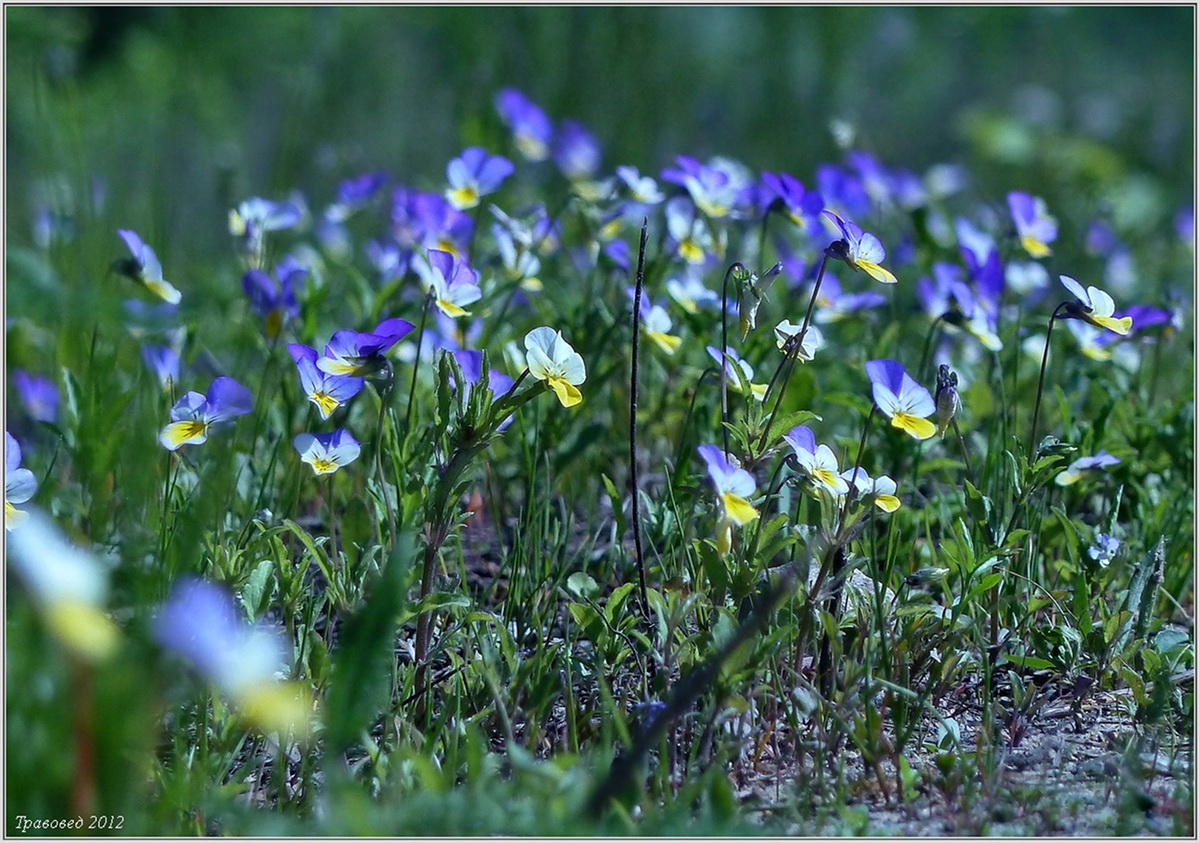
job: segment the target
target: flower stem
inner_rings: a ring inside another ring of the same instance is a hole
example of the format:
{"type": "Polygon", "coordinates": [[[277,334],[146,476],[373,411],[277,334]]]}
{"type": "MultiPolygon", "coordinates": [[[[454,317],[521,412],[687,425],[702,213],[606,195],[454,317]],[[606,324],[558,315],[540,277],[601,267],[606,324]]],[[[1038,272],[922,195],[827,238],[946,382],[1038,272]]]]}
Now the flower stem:
{"type": "Polygon", "coordinates": [[[727,328],[728,281],[734,270],[741,267],[741,263],[733,262],[726,271],[722,284],[721,342],[720,381],[721,415],[721,422],[724,454],[727,459],[730,453],[728,427],[727,376],[727,365],[726,357],[728,353],[727,328]]]}
{"type": "Polygon", "coordinates": [[[1049,320],[1042,359],[1031,427],[1028,459],[1031,466],[1036,460],[1036,454],[1037,432],[1041,401],[1043,394],[1045,373],[1047,364],[1052,330],[1059,313],[1064,308],[1070,303],[1063,302],[1056,307],[1049,320]]]}
{"type": "Polygon", "coordinates": [[[647,590],[640,524],[640,511],[637,450],[637,428],[639,349],[641,310],[641,301],[643,294],[646,245],[648,234],[648,220],[644,219],[640,237],[639,254],[636,275],[633,314],[631,364],[629,441],[630,455],[631,515],[636,565],[638,570],[640,599],[643,617],[646,623],[648,636],[653,632],[647,590]]]}
{"type": "Polygon", "coordinates": [[[426,324],[432,298],[432,293],[428,293],[425,299],[418,331],[417,345],[413,365],[413,373],[411,378],[405,418],[404,431],[407,438],[410,428],[417,378],[420,366],[420,356],[426,324]]]}

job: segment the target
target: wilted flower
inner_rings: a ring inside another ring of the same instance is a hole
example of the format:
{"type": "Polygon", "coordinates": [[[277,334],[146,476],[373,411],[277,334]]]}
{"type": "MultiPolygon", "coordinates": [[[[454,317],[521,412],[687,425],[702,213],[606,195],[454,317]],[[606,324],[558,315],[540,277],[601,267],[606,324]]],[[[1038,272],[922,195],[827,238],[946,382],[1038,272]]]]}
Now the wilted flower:
{"type": "Polygon", "coordinates": [[[718,446],[706,444],[698,447],[698,452],[706,464],[708,474],[716,489],[720,512],[717,527],[717,548],[720,553],[726,553],[732,548],[732,527],[744,525],[758,518],[759,513],[748,499],[754,494],[756,486],[753,476],[744,469],[732,466],[718,446]]]}
{"type": "Polygon", "coordinates": [[[1115,303],[1107,293],[1093,286],[1089,286],[1086,291],[1079,283],[1069,276],[1059,275],[1060,281],[1079,301],[1067,303],[1066,313],[1068,317],[1079,319],[1097,327],[1106,329],[1118,334],[1127,335],[1132,327],[1133,321],[1130,316],[1114,318],[1115,303]]]}
{"type": "Polygon", "coordinates": [[[864,232],[857,224],[843,219],[835,213],[825,210],[824,215],[835,223],[842,235],[842,239],[829,246],[829,252],[832,257],[843,261],[853,268],[861,270],[882,283],[894,284],[898,281],[892,273],[880,265],[886,254],[882,244],[876,236],[868,232],[864,232]]]}
{"type": "Polygon", "coordinates": [[[527,365],[530,373],[537,380],[545,381],[555,393],[564,407],[572,407],[582,402],[582,396],[577,387],[586,380],[586,372],[583,359],[566,341],[561,334],[548,327],[539,327],[528,333],[524,341],[527,365]]]}
{"type": "Polygon", "coordinates": [[[17,440],[6,431],[5,448],[5,525],[7,530],[11,530],[25,519],[26,513],[15,508],[14,504],[20,504],[29,501],[39,486],[31,470],[21,467],[22,454],[17,440]]]}
{"type": "Polygon", "coordinates": [[[1107,453],[1103,449],[1094,455],[1077,459],[1055,477],[1055,485],[1064,486],[1071,485],[1088,476],[1098,476],[1103,474],[1103,470],[1110,466],[1120,464],[1120,459],[1107,453]]]}
{"type": "Polygon", "coordinates": [[[449,186],[445,193],[446,198],[455,209],[464,210],[476,207],[481,197],[495,192],[507,177],[512,174],[514,167],[509,160],[501,156],[492,156],[483,147],[469,147],[447,165],[447,179],[449,186]]]}
{"type": "Polygon", "coordinates": [[[153,250],[133,231],[121,229],[117,232],[125,242],[131,253],[131,257],[117,262],[114,267],[123,274],[142,285],[169,304],[178,304],[181,299],[181,293],[163,278],[162,267],[153,250]]]}
{"type": "Polygon", "coordinates": [[[249,413],[252,409],[252,397],[248,389],[230,377],[218,377],[213,381],[206,396],[191,390],[175,404],[170,413],[171,423],[163,428],[159,436],[160,443],[169,450],[174,451],[186,444],[200,444],[206,441],[210,428],[229,422],[235,417],[249,413]]]}
{"type": "Polygon", "coordinates": [[[294,438],[293,443],[302,461],[310,465],[317,476],[334,473],[340,468],[356,460],[361,452],[361,445],[344,429],[339,428],[331,433],[317,434],[301,433],[294,438]]]}
{"type": "Polygon", "coordinates": [[[916,383],[906,372],[901,364],[895,361],[883,359],[868,361],[865,366],[872,388],[872,393],[877,407],[891,419],[892,426],[901,429],[918,440],[929,439],[936,431],[935,425],[927,419],[936,409],[933,399],[925,388],[916,383]]]}
{"type": "Polygon", "coordinates": [[[1034,258],[1044,258],[1052,252],[1049,246],[1057,237],[1057,220],[1048,213],[1044,200],[1026,193],[1014,191],[1009,193],[1007,198],[1010,210],[1022,247],[1034,258]]]}

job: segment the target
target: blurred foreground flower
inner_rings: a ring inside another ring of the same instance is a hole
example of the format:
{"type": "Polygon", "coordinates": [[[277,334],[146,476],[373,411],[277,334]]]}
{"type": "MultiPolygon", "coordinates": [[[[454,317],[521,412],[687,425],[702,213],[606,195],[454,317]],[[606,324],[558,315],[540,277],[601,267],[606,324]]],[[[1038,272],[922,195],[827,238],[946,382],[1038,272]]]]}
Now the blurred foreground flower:
{"type": "Polygon", "coordinates": [[[705,461],[708,473],[716,489],[720,511],[716,532],[717,550],[724,555],[732,548],[732,527],[744,525],[760,517],[758,512],[748,499],[755,492],[756,484],[752,475],[744,469],[736,468],[729,463],[721,449],[714,445],[698,446],[698,453],[705,461]]]}
{"type": "Polygon", "coordinates": [[[522,93],[514,89],[502,89],[495,99],[495,107],[501,118],[512,130],[515,144],[527,160],[540,161],[548,157],[553,130],[552,123],[542,109],[531,101],[522,93]]]}
{"type": "Polygon", "coordinates": [[[555,393],[564,407],[572,407],[582,402],[582,396],[577,387],[586,380],[586,371],[583,359],[565,340],[560,333],[548,327],[538,327],[525,336],[526,364],[531,375],[538,380],[545,381],[555,393]]]}
{"type": "Polygon", "coordinates": [[[864,364],[872,386],[872,393],[877,407],[891,419],[892,426],[901,429],[916,439],[923,440],[932,437],[936,431],[936,426],[926,418],[934,414],[936,409],[933,399],[927,390],[915,382],[906,372],[900,363],[890,360],[872,360],[864,364]]]}
{"type": "Polygon", "coordinates": [[[31,593],[53,634],[74,654],[88,661],[98,661],[109,655],[118,643],[118,629],[102,609],[107,591],[107,574],[102,564],[89,552],[69,542],[47,516],[35,509],[8,534],[9,559],[31,593]]]}
{"type": "Polygon", "coordinates": [[[354,461],[360,455],[361,449],[360,444],[345,430],[340,428],[330,433],[318,434],[301,433],[294,438],[293,443],[302,461],[310,465],[317,476],[334,473],[340,468],[354,461]]]}
{"type": "Polygon", "coordinates": [[[56,423],[58,415],[59,397],[57,389],[53,382],[47,378],[16,369],[13,373],[13,381],[20,401],[30,418],[35,420],[56,423]]]}
{"type": "Polygon", "coordinates": [[[279,633],[262,626],[253,626],[238,617],[232,595],[220,587],[201,580],[189,579],[177,585],[155,622],[155,637],[166,650],[184,659],[201,675],[230,697],[248,721],[265,732],[308,732],[311,703],[297,684],[279,680],[285,669],[283,641],[279,633]]]}
{"type": "Polygon", "coordinates": [[[1044,200],[1026,193],[1014,191],[1008,194],[1007,198],[1010,210],[1022,247],[1034,258],[1042,258],[1052,254],[1049,245],[1057,238],[1057,220],[1048,213],[1044,200]]]}
{"type": "Polygon", "coordinates": [[[163,270],[153,250],[133,231],[121,229],[117,232],[125,242],[131,253],[131,257],[117,262],[114,267],[123,274],[144,286],[169,304],[178,304],[181,299],[181,293],[163,278],[163,270]]]}
{"type": "Polygon", "coordinates": [[[36,479],[30,470],[20,467],[22,456],[18,441],[6,431],[5,454],[5,525],[7,530],[11,530],[26,518],[27,513],[16,509],[14,504],[24,503],[31,499],[38,486],[36,479]]]}
{"type": "Polygon", "coordinates": [[[174,451],[186,444],[201,444],[206,441],[210,428],[231,421],[234,417],[247,414],[252,410],[253,402],[250,391],[230,377],[219,377],[214,380],[206,396],[191,390],[175,404],[170,413],[172,422],[163,428],[159,436],[160,443],[169,450],[174,451]]]}

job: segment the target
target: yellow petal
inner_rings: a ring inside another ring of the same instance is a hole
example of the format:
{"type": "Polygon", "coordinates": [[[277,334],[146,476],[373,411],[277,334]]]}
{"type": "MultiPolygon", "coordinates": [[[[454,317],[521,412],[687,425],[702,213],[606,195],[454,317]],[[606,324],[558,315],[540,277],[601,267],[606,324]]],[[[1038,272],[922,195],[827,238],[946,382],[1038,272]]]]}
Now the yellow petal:
{"type": "Polygon", "coordinates": [[[464,210],[476,207],[479,201],[479,196],[476,190],[472,187],[466,186],[447,191],[446,196],[450,204],[457,210],[464,210]]]}
{"type": "Polygon", "coordinates": [[[182,421],[169,424],[161,431],[159,439],[162,444],[170,450],[176,450],[184,444],[202,444],[206,439],[207,425],[199,421],[182,421]]]}
{"type": "Polygon", "coordinates": [[[17,509],[5,499],[5,526],[8,531],[18,526],[29,514],[17,509]]]}
{"type": "Polygon", "coordinates": [[[883,283],[892,284],[897,283],[897,279],[891,272],[880,265],[869,261],[861,260],[857,260],[856,265],[873,278],[883,283]]]}
{"type": "Polygon", "coordinates": [[[647,332],[648,337],[667,353],[673,355],[681,343],[680,337],[660,332],[647,332]]]}
{"type": "Polygon", "coordinates": [[[318,407],[321,416],[323,420],[327,420],[338,407],[339,403],[336,399],[324,392],[315,392],[309,396],[311,401],[318,407]]]}
{"type": "Polygon", "coordinates": [[[546,379],[548,384],[554,391],[563,406],[568,408],[579,404],[582,400],[581,392],[573,385],[566,382],[563,378],[551,376],[546,379]]]}
{"type": "Polygon", "coordinates": [[[1075,483],[1082,479],[1083,473],[1069,470],[1065,470],[1056,476],[1055,481],[1056,485],[1063,486],[1067,486],[1075,483]]]}
{"type": "Polygon", "coordinates": [[[698,265],[704,263],[705,255],[703,248],[694,240],[689,238],[680,242],[678,248],[679,255],[689,264],[698,265]]]}
{"type": "Polygon", "coordinates": [[[297,684],[288,682],[268,682],[253,686],[239,695],[238,704],[239,711],[246,720],[264,732],[292,733],[301,738],[308,734],[311,703],[297,684]]]}
{"type": "Polygon", "coordinates": [[[59,601],[50,605],[47,610],[47,623],[53,632],[66,647],[85,659],[93,662],[101,660],[113,652],[118,642],[118,633],[114,624],[101,610],[88,604],[76,601],[59,601]]]}
{"type": "Polygon", "coordinates": [[[878,495],[875,499],[874,504],[883,511],[890,513],[896,511],[901,505],[899,498],[893,495],[878,495]]]}
{"type": "Polygon", "coordinates": [[[936,431],[936,427],[933,423],[926,419],[904,413],[896,413],[892,418],[891,422],[892,426],[903,430],[918,440],[923,440],[932,437],[936,431]]]}
{"type": "Polygon", "coordinates": [[[1119,319],[1109,316],[1102,316],[1090,315],[1087,321],[1098,327],[1109,330],[1120,335],[1127,336],[1132,326],[1132,318],[1128,316],[1123,317],[1119,319]]]}
{"type": "Polygon", "coordinates": [[[729,492],[720,495],[726,518],[736,525],[741,526],[758,518],[760,513],[744,498],[729,492]]]}
{"type": "Polygon", "coordinates": [[[1020,241],[1024,249],[1034,258],[1042,258],[1051,255],[1051,249],[1044,243],[1029,235],[1021,236],[1020,241]]]}
{"type": "Polygon", "coordinates": [[[436,306],[446,315],[452,318],[457,318],[465,315],[469,315],[467,311],[456,304],[442,299],[437,299],[435,302],[436,306]]]}

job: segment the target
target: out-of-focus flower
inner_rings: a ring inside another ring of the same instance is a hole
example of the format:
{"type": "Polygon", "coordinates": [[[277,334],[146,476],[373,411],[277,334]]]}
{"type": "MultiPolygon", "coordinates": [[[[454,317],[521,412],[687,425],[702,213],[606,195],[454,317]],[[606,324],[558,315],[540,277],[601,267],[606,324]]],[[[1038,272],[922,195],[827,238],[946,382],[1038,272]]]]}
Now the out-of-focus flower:
{"type": "Polygon", "coordinates": [[[153,250],[132,230],[119,229],[118,233],[131,252],[131,257],[117,262],[114,266],[121,273],[144,286],[158,297],[170,304],[178,304],[181,299],[181,293],[172,285],[164,279],[162,267],[153,250]]]}
{"type": "Polygon", "coordinates": [[[263,626],[253,626],[239,618],[232,595],[220,587],[198,579],[187,579],[176,585],[169,600],[163,605],[154,625],[156,639],[163,648],[185,660],[205,679],[211,682],[234,701],[241,714],[254,726],[266,732],[307,732],[311,703],[296,685],[280,680],[286,668],[284,659],[285,649],[280,631],[263,626]]]}
{"type": "Polygon", "coordinates": [[[277,202],[257,197],[252,197],[240,203],[237,208],[231,210],[229,216],[229,232],[239,242],[242,253],[251,260],[252,265],[260,265],[266,233],[295,227],[304,217],[304,210],[297,202],[289,200],[277,202]]]}
{"type": "Polygon", "coordinates": [[[466,210],[477,206],[481,197],[493,193],[514,170],[513,164],[502,156],[492,156],[483,147],[469,147],[447,165],[447,179],[449,186],[445,193],[446,198],[453,207],[459,210],[466,210]]]}
{"type": "Polygon", "coordinates": [[[1114,536],[1102,532],[1097,534],[1095,542],[1087,551],[1089,557],[1098,563],[1101,568],[1107,568],[1119,551],[1121,546],[1121,541],[1114,536]]]}
{"type": "Polygon", "coordinates": [[[335,202],[329,205],[323,215],[331,221],[339,223],[346,220],[363,207],[378,193],[388,180],[388,174],[382,170],[368,173],[342,181],[339,185],[335,202]]]}
{"type": "Polygon", "coordinates": [[[787,173],[777,173],[763,172],[760,177],[759,198],[760,210],[764,213],[775,208],[803,232],[811,232],[817,230],[820,214],[824,207],[823,200],[819,192],[806,190],[802,182],[787,173]]]}
{"type": "Polygon", "coordinates": [[[174,343],[166,345],[148,344],[142,346],[141,351],[144,362],[155,377],[164,391],[169,391],[174,383],[179,383],[181,362],[180,346],[174,343]]]}
{"type": "MultiPolygon", "coordinates": [[[[800,348],[793,352],[794,357],[801,362],[811,361],[815,356],[816,351],[825,346],[825,342],[822,332],[814,325],[810,324],[806,330],[800,348]]],[[[790,322],[789,320],[782,320],[774,329],[777,347],[788,353],[799,336],[803,325],[790,322]]]]}
{"type": "Polygon", "coordinates": [[[732,466],[716,445],[705,444],[698,447],[698,453],[705,462],[708,474],[716,490],[720,512],[716,532],[717,550],[723,554],[729,552],[732,546],[732,527],[745,525],[758,518],[759,513],[748,499],[754,494],[756,486],[753,476],[744,469],[732,466]]]}
{"type": "Polygon", "coordinates": [[[372,332],[358,332],[346,330],[336,332],[326,346],[323,355],[316,360],[317,369],[332,375],[363,377],[372,377],[389,370],[386,353],[416,327],[406,320],[393,318],[382,321],[372,332]]]}
{"type": "Polygon", "coordinates": [[[201,444],[207,440],[210,429],[228,422],[238,416],[248,414],[252,409],[253,401],[249,390],[230,377],[218,377],[212,383],[206,396],[191,390],[175,404],[170,413],[171,422],[162,429],[159,436],[160,443],[169,450],[174,451],[186,444],[201,444]]]}
{"type": "Polygon", "coordinates": [[[242,285],[254,313],[265,320],[264,333],[267,338],[273,340],[277,337],[286,321],[300,316],[300,307],[296,298],[296,288],[306,277],[307,271],[297,266],[280,265],[276,269],[274,277],[257,268],[249,269],[242,278],[242,285]]]}
{"type": "Polygon", "coordinates": [[[698,273],[685,270],[681,277],[669,278],[666,282],[665,287],[667,292],[686,312],[695,314],[702,308],[715,308],[720,306],[720,295],[706,286],[698,273]]]}
{"type": "Polygon", "coordinates": [[[56,386],[47,378],[16,369],[13,373],[13,380],[19,400],[29,417],[35,420],[56,423],[58,418],[59,398],[56,386]]]}
{"type": "MultiPolygon", "coordinates": [[[[647,337],[669,355],[674,355],[682,341],[680,337],[671,333],[672,327],[671,319],[664,308],[659,304],[652,305],[648,297],[643,290],[640,309],[641,329],[645,332],[647,337]]],[[[627,290],[632,303],[635,291],[632,287],[627,290]]]]}
{"type": "Polygon", "coordinates": [[[495,107],[501,118],[512,131],[516,145],[522,154],[530,161],[541,161],[548,157],[554,127],[544,111],[519,91],[512,89],[504,89],[496,96],[495,107]]]}
{"type": "Polygon", "coordinates": [[[712,238],[710,230],[702,217],[696,215],[691,202],[686,197],[675,197],[666,203],[664,210],[669,238],[669,247],[687,263],[694,266],[703,265],[720,252],[712,238]]]}
{"type": "Polygon", "coordinates": [[[483,293],[478,285],[478,273],[464,262],[457,259],[451,253],[438,250],[431,250],[427,253],[425,262],[419,262],[414,265],[419,276],[432,297],[436,307],[449,317],[455,318],[470,315],[463,307],[480,299],[483,293]]]}
{"type": "Polygon", "coordinates": [[[835,223],[843,238],[829,247],[832,256],[843,261],[852,268],[861,270],[882,283],[894,284],[898,281],[892,273],[880,265],[886,254],[882,244],[876,236],[868,232],[864,232],[857,224],[843,219],[835,213],[827,210],[822,213],[835,223]]]}
{"type": "Polygon", "coordinates": [[[712,346],[707,346],[706,349],[711,358],[720,366],[724,366],[729,387],[738,392],[742,391],[738,375],[734,368],[735,364],[741,372],[750,387],[752,397],[756,400],[761,402],[765,399],[767,384],[757,384],[753,382],[754,372],[749,363],[741,359],[737,352],[731,348],[726,350],[726,356],[722,355],[718,349],[712,346]]]}
{"type": "Polygon", "coordinates": [[[834,496],[846,494],[848,488],[845,479],[838,474],[837,458],[827,444],[817,444],[813,432],[805,425],[799,425],[783,436],[784,441],[791,446],[796,463],[803,473],[813,481],[814,485],[834,496]]]}
{"type": "Polygon", "coordinates": [[[901,505],[900,499],[896,495],[897,483],[885,474],[872,479],[863,468],[849,469],[843,472],[841,478],[853,485],[856,495],[863,499],[872,501],[878,509],[889,513],[896,511],[901,505]]]}
{"type": "Polygon", "coordinates": [[[102,609],[107,593],[107,574],[104,566],[93,554],[67,540],[46,515],[35,509],[18,525],[11,525],[7,540],[10,562],[28,588],[53,634],[74,654],[90,662],[100,661],[112,653],[118,644],[118,629],[102,609]]]}
{"type": "Polygon", "coordinates": [[[548,327],[538,327],[525,336],[526,364],[530,373],[536,380],[545,381],[554,392],[564,407],[572,407],[582,402],[582,395],[577,387],[586,380],[586,371],[583,359],[567,342],[560,333],[548,327]]]}
{"type": "Polygon", "coordinates": [[[890,418],[892,426],[904,431],[915,439],[922,440],[932,437],[936,431],[936,426],[926,418],[934,414],[936,409],[933,399],[925,388],[916,383],[907,373],[901,364],[891,360],[883,359],[868,361],[865,366],[872,388],[872,393],[877,407],[890,418]]]}
{"type": "Polygon", "coordinates": [[[718,219],[737,216],[738,205],[751,186],[752,181],[741,165],[727,159],[714,159],[705,165],[688,156],[677,156],[677,167],[664,169],[661,174],[663,179],[683,186],[688,192],[695,206],[710,219],[718,219]]]}
{"type": "Polygon", "coordinates": [[[563,174],[571,181],[576,183],[590,180],[598,170],[601,156],[600,146],[594,135],[582,124],[573,120],[564,120],[560,125],[553,144],[552,158],[563,174]]]}
{"type": "Polygon", "coordinates": [[[1194,210],[1193,206],[1186,206],[1178,211],[1174,218],[1174,227],[1177,235],[1190,249],[1195,250],[1196,232],[1196,226],[1194,210]]]}
{"type": "Polygon", "coordinates": [[[1015,191],[1008,194],[1007,199],[1011,214],[1021,245],[1030,256],[1036,258],[1044,258],[1051,254],[1050,244],[1057,238],[1057,220],[1049,214],[1044,200],[1026,193],[1015,191]]]}
{"type": "Polygon", "coordinates": [[[345,404],[360,391],[363,385],[362,378],[330,374],[319,369],[317,365],[318,355],[315,349],[302,344],[288,344],[288,350],[296,364],[302,388],[308,400],[316,406],[323,420],[328,420],[334,411],[345,404]]]}
{"type": "Polygon", "coordinates": [[[23,511],[16,509],[14,504],[21,504],[30,500],[37,490],[38,484],[31,470],[21,467],[22,454],[17,440],[6,431],[5,438],[5,525],[7,530],[11,530],[24,520],[28,514],[23,511]]]}
{"type": "Polygon", "coordinates": [[[399,188],[394,192],[392,210],[392,234],[398,245],[403,248],[424,251],[435,249],[449,252],[460,258],[464,258],[474,227],[471,216],[455,208],[441,194],[417,192],[399,188]]]}
{"type": "Polygon", "coordinates": [[[360,455],[361,446],[346,430],[339,428],[330,433],[320,434],[301,433],[294,438],[293,443],[302,461],[310,465],[317,476],[334,473],[340,468],[354,461],[360,455]]]}
{"type": "Polygon", "coordinates": [[[953,330],[961,330],[971,335],[990,351],[1000,351],[1003,344],[995,332],[994,321],[989,312],[977,299],[969,287],[961,279],[959,266],[938,262],[933,265],[933,279],[925,278],[918,279],[918,295],[926,312],[935,320],[940,319],[953,330]]]}
{"type": "Polygon", "coordinates": [[[1106,468],[1120,463],[1120,459],[1107,453],[1102,448],[1096,455],[1077,459],[1055,477],[1055,485],[1064,486],[1071,485],[1086,477],[1092,477],[1101,476],[1106,468]]]}
{"type": "Polygon", "coordinates": [[[616,167],[616,175],[626,189],[632,202],[642,206],[655,205],[663,201],[664,195],[655,180],[649,176],[641,176],[637,168],[625,165],[616,167]]]}
{"type": "Polygon", "coordinates": [[[529,292],[540,292],[543,288],[541,280],[537,277],[541,265],[538,256],[529,244],[519,243],[511,230],[498,222],[492,225],[493,236],[498,254],[506,274],[511,281],[519,281],[521,288],[529,292]]]}
{"type": "MultiPolygon", "coordinates": [[[[813,321],[824,324],[840,321],[862,310],[880,306],[887,301],[886,297],[873,290],[856,293],[845,292],[835,277],[827,272],[823,279],[815,304],[813,321]]],[[[805,295],[811,297],[811,292],[806,289],[805,295]]]]}
{"type": "Polygon", "coordinates": [[[1114,317],[1115,304],[1111,296],[1094,286],[1089,286],[1086,291],[1076,280],[1068,276],[1060,275],[1060,281],[1075,297],[1079,301],[1067,303],[1066,316],[1079,319],[1097,327],[1112,331],[1123,336],[1129,334],[1133,324],[1133,319],[1129,316],[1118,318],[1114,317]]]}

